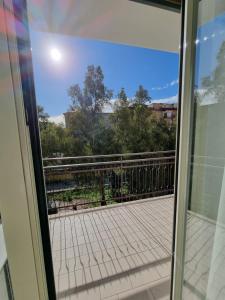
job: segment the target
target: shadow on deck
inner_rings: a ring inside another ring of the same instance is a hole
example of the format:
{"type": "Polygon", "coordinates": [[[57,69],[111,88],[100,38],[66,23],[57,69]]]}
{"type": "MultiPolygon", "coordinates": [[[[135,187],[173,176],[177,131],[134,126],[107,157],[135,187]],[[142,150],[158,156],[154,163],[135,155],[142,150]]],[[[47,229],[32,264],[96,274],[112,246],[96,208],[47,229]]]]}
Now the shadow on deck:
{"type": "Polygon", "coordinates": [[[172,237],[173,209],[173,197],[168,196],[141,200],[80,211],[60,214],[50,217],[50,228],[53,258],[57,295],[57,299],[90,299],[94,300],[103,299],[169,299],[172,237]]]}

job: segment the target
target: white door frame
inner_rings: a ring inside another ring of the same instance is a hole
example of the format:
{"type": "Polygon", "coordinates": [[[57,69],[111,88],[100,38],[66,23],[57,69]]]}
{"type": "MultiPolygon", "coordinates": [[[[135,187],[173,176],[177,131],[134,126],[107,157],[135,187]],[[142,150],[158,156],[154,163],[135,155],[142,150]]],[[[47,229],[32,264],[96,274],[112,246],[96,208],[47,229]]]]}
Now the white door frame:
{"type": "Polygon", "coordinates": [[[48,295],[44,262],[39,218],[33,166],[29,134],[29,129],[26,123],[21,83],[20,78],[20,72],[16,39],[17,37],[14,25],[13,7],[11,1],[6,1],[7,5],[0,0],[1,22],[0,54],[2,58],[0,70],[1,87],[0,92],[1,105],[0,112],[0,134],[1,138],[0,161],[0,208],[5,240],[13,292],[15,300],[31,300],[48,299],[48,295]]]}
{"type": "Polygon", "coordinates": [[[181,91],[180,108],[180,119],[179,150],[178,156],[179,154],[178,170],[176,188],[177,188],[176,195],[177,199],[176,216],[174,243],[173,279],[172,294],[172,300],[178,300],[182,299],[183,276],[184,262],[184,256],[186,232],[186,217],[189,195],[190,169],[190,159],[192,143],[191,142],[191,138],[193,114],[193,101],[194,79],[195,55],[195,40],[197,24],[197,13],[198,1],[188,0],[183,0],[184,8],[184,16],[182,32],[183,32],[183,43],[182,47],[183,51],[183,58],[181,79],[182,85],[180,87],[181,91]]]}

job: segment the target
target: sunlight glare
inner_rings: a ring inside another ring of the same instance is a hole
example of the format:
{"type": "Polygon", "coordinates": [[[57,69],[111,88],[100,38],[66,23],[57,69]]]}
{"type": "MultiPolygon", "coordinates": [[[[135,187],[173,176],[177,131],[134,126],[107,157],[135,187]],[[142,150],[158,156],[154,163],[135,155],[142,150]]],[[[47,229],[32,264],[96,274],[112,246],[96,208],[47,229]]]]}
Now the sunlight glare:
{"type": "Polygon", "coordinates": [[[51,57],[53,61],[58,62],[60,62],[62,57],[61,52],[56,48],[52,48],[50,52],[51,57]]]}

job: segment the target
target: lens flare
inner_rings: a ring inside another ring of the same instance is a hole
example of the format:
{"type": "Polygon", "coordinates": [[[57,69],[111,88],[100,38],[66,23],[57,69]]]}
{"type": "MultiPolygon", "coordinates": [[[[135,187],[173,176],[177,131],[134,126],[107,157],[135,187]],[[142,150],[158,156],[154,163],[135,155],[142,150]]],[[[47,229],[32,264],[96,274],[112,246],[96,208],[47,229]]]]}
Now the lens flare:
{"type": "Polygon", "coordinates": [[[50,53],[52,60],[56,62],[60,62],[62,58],[62,55],[60,51],[56,48],[52,48],[50,51],[50,53]]]}

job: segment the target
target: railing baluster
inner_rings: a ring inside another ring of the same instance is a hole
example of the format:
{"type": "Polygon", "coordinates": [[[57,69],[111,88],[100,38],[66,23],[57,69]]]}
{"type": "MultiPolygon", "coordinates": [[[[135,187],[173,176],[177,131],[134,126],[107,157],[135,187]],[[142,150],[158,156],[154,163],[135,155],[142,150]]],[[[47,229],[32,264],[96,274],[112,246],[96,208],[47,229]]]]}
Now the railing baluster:
{"type": "Polygon", "coordinates": [[[101,205],[102,206],[106,205],[105,197],[104,182],[104,171],[100,171],[99,176],[99,183],[100,191],[100,195],[101,201],[100,199],[101,205]]]}
{"type": "Polygon", "coordinates": [[[75,165],[72,158],[69,160],[73,164],[63,165],[64,160],[50,160],[51,165],[47,165],[47,160],[45,160],[45,165],[44,170],[46,181],[47,196],[49,213],[56,213],[64,209],[65,210],[71,209],[76,210],[82,208],[89,208],[100,205],[103,206],[109,203],[129,201],[173,193],[174,183],[174,170],[175,158],[173,153],[169,156],[157,157],[156,153],[150,157],[143,158],[141,154],[132,156],[130,153],[131,159],[123,159],[123,155],[117,156],[121,160],[116,160],[106,161],[109,156],[103,157],[104,161],[98,162],[91,162],[91,156],[87,163],[83,163],[81,157],[75,165]],[[56,166],[57,162],[62,164],[56,166]]]}

